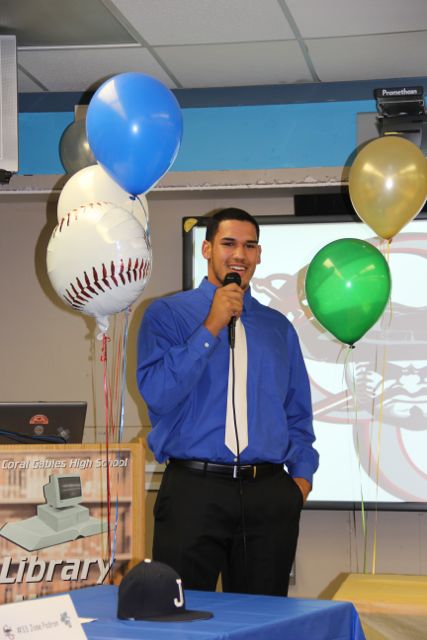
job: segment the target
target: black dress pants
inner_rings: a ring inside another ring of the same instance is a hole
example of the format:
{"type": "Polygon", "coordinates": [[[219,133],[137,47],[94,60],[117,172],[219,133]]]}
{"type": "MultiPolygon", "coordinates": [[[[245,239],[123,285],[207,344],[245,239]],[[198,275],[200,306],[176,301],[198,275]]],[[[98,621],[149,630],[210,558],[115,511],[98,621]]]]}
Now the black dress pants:
{"type": "Polygon", "coordinates": [[[283,469],[271,476],[251,479],[236,479],[211,473],[203,473],[171,464],[166,468],[154,508],[155,521],[153,551],[153,559],[167,564],[175,569],[182,579],[184,588],[189,589],[214,591],[221,572],[223,591],[270,595],[287,595],[290,571],[296,552],[300,515],[303,504],[302,494],[297,485],[283,469]]]}

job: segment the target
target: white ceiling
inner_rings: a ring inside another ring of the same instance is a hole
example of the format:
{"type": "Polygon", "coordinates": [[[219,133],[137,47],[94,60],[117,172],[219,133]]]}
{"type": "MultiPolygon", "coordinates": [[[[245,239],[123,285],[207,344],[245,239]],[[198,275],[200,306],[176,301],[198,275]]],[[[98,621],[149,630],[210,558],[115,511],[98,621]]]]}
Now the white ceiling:
{"type": "Polygon", "coordinates": [[[16,34],[18,45],[18,92],[55,92],[92,90],[108,77],[126,71],[140,71],[154,76],[172,89],[321,82],[350,81],[427,76],[427,0],[1,0],[0,33],[16,34]]]}

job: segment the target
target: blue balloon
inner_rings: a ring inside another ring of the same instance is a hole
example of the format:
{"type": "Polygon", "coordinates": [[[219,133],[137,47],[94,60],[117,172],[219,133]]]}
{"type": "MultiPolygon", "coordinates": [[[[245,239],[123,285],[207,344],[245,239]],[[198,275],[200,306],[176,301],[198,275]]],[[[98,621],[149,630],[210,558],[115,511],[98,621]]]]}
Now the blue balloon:
{"type": "Polygon", "coordinates": [[[90,147],[96,159],[113,179],[126,191],[133,195],[144,193],[154,185],[169,169],[177,156],[182,136],[182,115],[178,102],[170,90],[159,81],[152,77],[138,72],[118,74],[102,84],[91,99],[88,109],[86,121],[87,136],[90,147]]]}

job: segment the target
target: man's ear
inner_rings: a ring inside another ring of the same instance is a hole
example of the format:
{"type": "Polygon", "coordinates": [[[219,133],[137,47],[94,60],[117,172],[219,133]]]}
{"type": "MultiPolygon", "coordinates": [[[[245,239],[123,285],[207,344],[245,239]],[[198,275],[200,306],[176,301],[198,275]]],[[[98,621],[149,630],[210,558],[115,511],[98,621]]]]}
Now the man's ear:
{"type": "Polygon", "coordinates": [[[212,246],[210,241],[204,240],[202,244],[202,255],[205,259],[209,260],[211,258],[212,246]]]}
{"type": "Polygon", "coordinates": [[[259,244],[258,249],[258,253],[257,264],[260,264],[261,262],[261,258],[262,248],[259,244]]]}

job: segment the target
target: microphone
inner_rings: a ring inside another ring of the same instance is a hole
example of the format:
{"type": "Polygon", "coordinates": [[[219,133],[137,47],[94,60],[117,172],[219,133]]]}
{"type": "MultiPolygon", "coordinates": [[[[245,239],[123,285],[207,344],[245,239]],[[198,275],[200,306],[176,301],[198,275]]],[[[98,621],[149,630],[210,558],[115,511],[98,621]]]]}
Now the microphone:
{"type": "MultiPolygon", "coordinates": [[[[234,283],[240,286],[241,282],[241,278],[239,274],[235,272],[230,272],[225,275],[223,282],[223,287],[234,283]]],[[[235,333],[236,317],[232,317],[228,325],[228,334],[230,347],[234,350],[235,340],[235,333]]]]}

